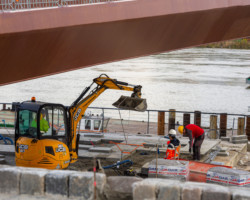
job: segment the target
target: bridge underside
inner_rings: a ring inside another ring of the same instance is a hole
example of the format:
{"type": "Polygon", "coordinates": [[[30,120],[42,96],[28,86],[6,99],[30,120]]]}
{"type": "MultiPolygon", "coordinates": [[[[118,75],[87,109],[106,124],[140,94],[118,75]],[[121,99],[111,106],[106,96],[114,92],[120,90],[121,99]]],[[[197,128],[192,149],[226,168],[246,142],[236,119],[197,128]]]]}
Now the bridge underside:
{"type": "Polygon", "coordinates": [[[190,0],[186,6],[185,0],[168,0],[139,0],[133,1],[120,2],[72,7],[68,7],[31,11],[0,13],[0,85],[6,84],[91,66],[98,64],[158,53],[220,41],[250,36],[250,1],[231,1],[230,6],[228,1],[206,0],[190,0]]]}

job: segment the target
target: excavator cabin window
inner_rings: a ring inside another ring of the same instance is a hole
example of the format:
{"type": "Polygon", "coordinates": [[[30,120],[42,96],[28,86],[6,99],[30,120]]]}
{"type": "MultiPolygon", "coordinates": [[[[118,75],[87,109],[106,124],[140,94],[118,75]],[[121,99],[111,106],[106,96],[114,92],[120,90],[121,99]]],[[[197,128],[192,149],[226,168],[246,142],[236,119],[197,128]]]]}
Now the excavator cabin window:
{"type": "Polygon", "coordinates": [[[22,110],[20,111],[19,112],[19,130],[20,136],[37,137],[37,129],[38,128],[34,127],[34,123],[37,118],[37,113],[33,111],[27,110],[22,110]]]}
{"type": "Polygon", "coordinates": [[[40,121],[40,132],[42,137],[50,137],[65,136],[66,134],[66,128],[65,130],[66,124],[66,120],[65,113],[64,109],[59,106],[46,106],[42,108],[41,113],[42,117],[40,121]]]}

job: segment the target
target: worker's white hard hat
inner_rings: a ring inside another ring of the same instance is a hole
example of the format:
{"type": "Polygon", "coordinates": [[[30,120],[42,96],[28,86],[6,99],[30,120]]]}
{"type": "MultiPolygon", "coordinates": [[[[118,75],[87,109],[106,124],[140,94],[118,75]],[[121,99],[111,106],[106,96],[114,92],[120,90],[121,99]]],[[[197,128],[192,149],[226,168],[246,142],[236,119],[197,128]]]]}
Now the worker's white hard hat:
{"type": "Polygon", "coordinates": [[[170,129],[169,132],[170,135],[176,135],[176,131],[174,129],[170,129]]]}

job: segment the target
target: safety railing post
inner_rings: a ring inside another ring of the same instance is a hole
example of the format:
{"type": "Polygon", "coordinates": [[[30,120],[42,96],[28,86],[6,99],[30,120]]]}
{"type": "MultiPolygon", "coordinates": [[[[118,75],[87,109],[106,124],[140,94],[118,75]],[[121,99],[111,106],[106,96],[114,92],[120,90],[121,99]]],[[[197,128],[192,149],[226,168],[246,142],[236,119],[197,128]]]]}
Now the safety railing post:
{"type": "Polygon", "coordinates": [[[102,107],[102,134],[104,131],[104,109],[102,107]]]}
{"type": "Polygon", "coordinates": [[[148,116],[147,127],[147,134],[149,134],[149,125],[150,115],[150,111],[146,111],[148,112],[148,116]]]}

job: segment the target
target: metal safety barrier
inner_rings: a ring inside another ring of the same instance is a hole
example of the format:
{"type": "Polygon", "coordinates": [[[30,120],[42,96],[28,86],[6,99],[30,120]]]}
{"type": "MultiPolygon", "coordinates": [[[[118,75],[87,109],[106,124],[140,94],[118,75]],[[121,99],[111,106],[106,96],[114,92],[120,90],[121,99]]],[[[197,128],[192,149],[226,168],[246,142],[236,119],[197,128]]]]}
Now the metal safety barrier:
{"type": "Polygon", "coordinates": [[[115,1],[117,0],[0,0],[0,11],[11,11],[20,10],[35,9],[42,8],[61,7],[73,5],[92,4],[97,3],[101,3],[115,1]]]}

